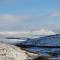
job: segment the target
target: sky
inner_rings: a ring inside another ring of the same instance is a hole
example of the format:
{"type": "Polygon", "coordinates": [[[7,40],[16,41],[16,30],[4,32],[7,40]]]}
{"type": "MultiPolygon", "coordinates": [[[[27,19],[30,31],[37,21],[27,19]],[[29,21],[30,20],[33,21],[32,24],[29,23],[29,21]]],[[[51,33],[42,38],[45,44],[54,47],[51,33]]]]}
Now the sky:
{"type": "Polygon", "coordinates": [[[0,31],[15,31],[28,30],[32,30],[45,29],[52,30],[56,32],[60,32],[60,0],[0,0],[0,31]]]}

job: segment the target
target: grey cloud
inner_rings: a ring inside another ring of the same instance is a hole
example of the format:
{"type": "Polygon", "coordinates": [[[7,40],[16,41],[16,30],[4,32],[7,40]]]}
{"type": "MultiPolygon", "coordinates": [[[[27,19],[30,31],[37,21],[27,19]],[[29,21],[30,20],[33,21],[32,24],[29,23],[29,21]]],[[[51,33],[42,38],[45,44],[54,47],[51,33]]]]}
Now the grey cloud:
{"type": "Polygon", "coordinates": [[[49,16],[56,17],[60,17],[60,12],[51,12],[50,11],[49,16]]]}
{"type": "Polygon", "coordinates": [[[29,15],[18,15],[6,14],[0,14],[0,31],[1,29],[5,29],[8,28],[6,29],[12,28],[10,29],[15,28],[17,27],[14,27],[18,25],[16,25],[18,22],[22,23],[20,22],[24,21],[31,18],[30,17],[29,15]]]}

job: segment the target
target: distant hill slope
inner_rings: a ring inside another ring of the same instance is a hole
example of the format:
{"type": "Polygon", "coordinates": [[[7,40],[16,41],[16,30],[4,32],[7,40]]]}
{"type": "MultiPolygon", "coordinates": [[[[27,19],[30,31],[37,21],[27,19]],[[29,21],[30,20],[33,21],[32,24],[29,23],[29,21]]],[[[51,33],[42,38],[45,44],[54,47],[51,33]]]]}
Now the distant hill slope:
{"type": "Polygon", "coordinates": [[[57,35],[53,35],[42,37],[31,39],[26,39],[28,40],[20,44],[25,45],[29,45],[42,46],[60,46],[60,34],[55,34],[57,35]]]}

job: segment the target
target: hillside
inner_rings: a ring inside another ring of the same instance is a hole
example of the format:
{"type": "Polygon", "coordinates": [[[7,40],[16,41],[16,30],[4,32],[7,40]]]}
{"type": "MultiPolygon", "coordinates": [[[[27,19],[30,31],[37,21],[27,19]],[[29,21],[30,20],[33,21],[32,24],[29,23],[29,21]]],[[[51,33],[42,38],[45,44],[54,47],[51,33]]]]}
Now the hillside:
{"type": "Polygon", "coordinates": [[[60,34],[55,34],[57,35],[51,35],[43,37],[36,38],[32,39],[28,39],[24,42],[20,44],[24,45],[29,45],[42,46],[60,46],[60,34]]]}

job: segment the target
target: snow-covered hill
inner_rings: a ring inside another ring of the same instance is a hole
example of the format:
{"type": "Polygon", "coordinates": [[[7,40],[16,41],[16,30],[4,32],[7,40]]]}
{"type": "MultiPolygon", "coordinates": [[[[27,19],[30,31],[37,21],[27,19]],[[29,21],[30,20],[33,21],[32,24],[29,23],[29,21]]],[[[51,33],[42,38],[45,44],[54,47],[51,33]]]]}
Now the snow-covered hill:
{"type": "Polygon", "coordinates": [[[52,35],[43,37],[31,39],[26,41],[21,44],[25,45],[29,45],[42,46],[60,46],[60,34],[55,34],[57,35],[52,35]]]}

